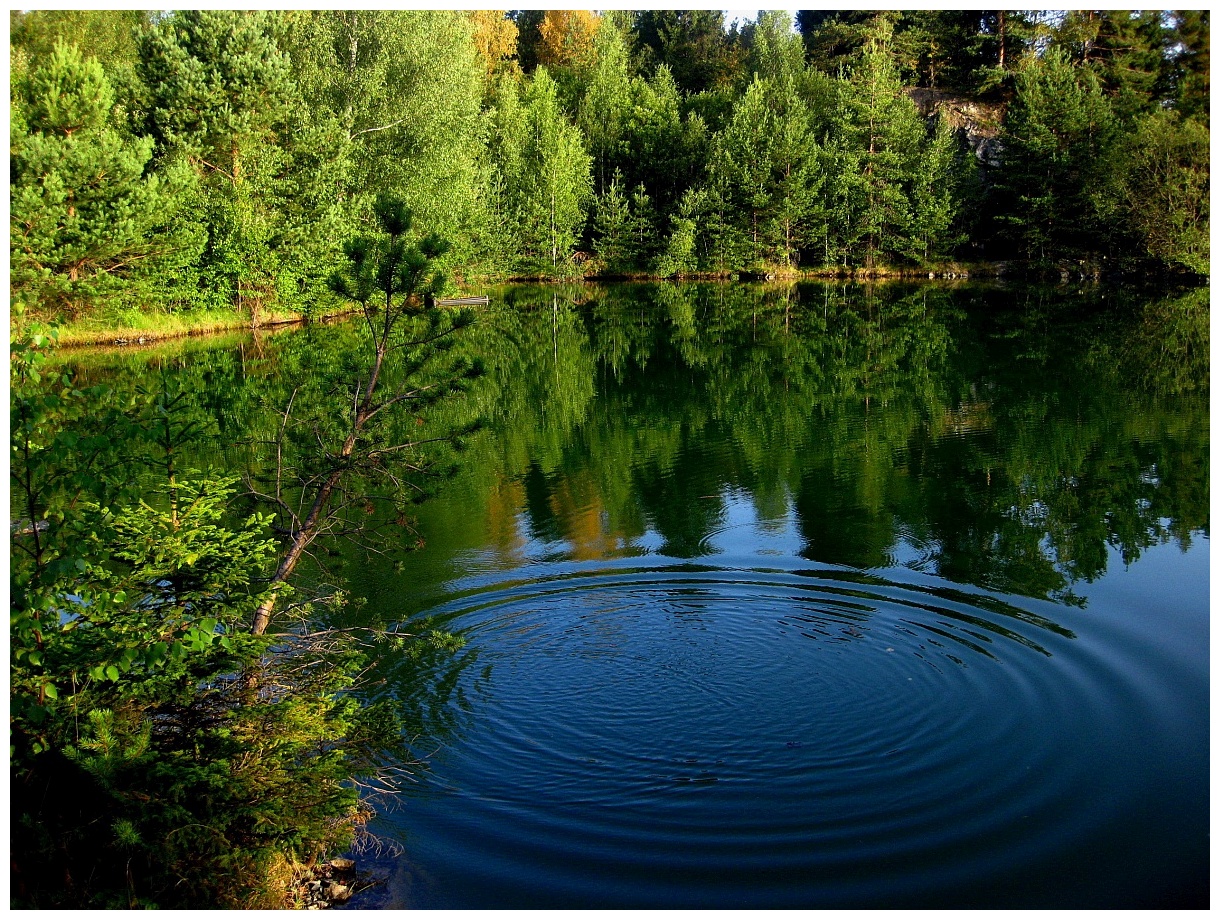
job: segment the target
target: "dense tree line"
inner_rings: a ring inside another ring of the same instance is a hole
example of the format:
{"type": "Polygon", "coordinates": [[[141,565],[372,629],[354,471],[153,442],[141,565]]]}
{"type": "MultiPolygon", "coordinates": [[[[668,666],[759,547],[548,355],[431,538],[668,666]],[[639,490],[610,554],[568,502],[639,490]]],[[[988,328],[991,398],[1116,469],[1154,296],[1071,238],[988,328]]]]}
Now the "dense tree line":
{"type": "Polygon", "coordinates": [[[11,253],[14,293],[43,312],[72,315],[105,300],[173,310],[235,306],[256,320],[263,308],[312,309],[325,302],[325,279],[342,260],[337,243],[368,222],[377,193],[396,194],[414,211],[416,225],[455,242],[446,263],[462,277],[544,276],[917,268],[953,261],[1010,260],[1209,273],[1209,15],[1207,11],[833,11],[763,12],[752,22],[727,26],[720,11],[185,11],[169,13],[38,11],[11,14],[11,253]],[[969,145],[944,100],[967,100],[1004,116],[989,154],[969,145]],[[915,87],[931,94],[931,112],[912,101],[915,87]]]}

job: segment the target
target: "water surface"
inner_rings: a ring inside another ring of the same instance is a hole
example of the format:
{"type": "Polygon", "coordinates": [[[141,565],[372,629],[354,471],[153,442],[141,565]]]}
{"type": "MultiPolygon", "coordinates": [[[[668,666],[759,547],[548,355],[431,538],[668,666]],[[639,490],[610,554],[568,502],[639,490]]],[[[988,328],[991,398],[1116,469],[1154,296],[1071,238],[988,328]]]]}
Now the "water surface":
{"type": "MultiPolygon", "coordinates": [[[[426,544],[398,566],[346,549],[327,563],[363,602],[345,614],[353,621],[442,626],[467,640],[457,657],[381,661],[378,675],[410,717],[413,754],[427,760],[414,785],[387,803],[372,829],[403,848],[374,861],[389,881],[351,906],[443,908],[764,907],[1199,907],[1208,903],[1209,434],[1207,293],[1161,295],[1003,287],[669,285],[499,289],[473,336],[493,360],[490,378],[462,409],[490,422],[417,521],[426,544]]],[[[315,329],[230,356],[183,360],[182,373],[209,374],[222,429],[234,434],[253,403],[286,393],[293,368],[325,366],[342,335],[315,329]]]]}

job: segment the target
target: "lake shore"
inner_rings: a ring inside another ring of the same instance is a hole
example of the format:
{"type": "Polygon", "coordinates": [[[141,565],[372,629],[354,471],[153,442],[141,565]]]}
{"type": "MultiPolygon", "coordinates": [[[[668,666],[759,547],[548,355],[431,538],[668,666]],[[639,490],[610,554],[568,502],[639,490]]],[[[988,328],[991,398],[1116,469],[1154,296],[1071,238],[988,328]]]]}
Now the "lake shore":
{"type": "MultiPolygon", "coordinates": [[[[870,269],[825,267],[798,270],[784,269],[686,274],[668,277],[643,273],[615,274],[595,271],[576,278],[564,279],[542,276],[501,280],[484,279],[469,286],[473,291],[505,283],[553,283],[564,281],[581,284],[632,282],[641,283],[669,283],[714,281],[742,283],[816,281],[866,283],[911,282],[944,282],[1016,280],[1056,283],[1098,283],[1111,280],[1113,273],[1092,262],[1060,262],[1041,264],[1014,262],[941,263],[925,266],[876,266],[870,269]]],[[[255,317],[238,309],[191,311],[179,313],[143,313],[131,310],[108,316],[86,316],[58,326],[58,342],[61,347],[144,346],[177,339],[248,330],[266,331],[345,317],[355,312],[346,307],[335,307],[309,315],[285,310],[262,311],[255,317]]],[[[10,320],[11,335],[20,335],[20,325],[10,320]]]]}

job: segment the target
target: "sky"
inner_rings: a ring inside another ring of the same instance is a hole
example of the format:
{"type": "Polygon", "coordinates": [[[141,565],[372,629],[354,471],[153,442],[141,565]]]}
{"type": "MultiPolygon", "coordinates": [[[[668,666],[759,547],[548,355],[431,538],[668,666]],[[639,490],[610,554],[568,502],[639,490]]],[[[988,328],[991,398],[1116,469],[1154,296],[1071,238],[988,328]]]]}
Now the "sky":
{"type": "MultiPolygon", "coordinates": [[[[731,25],[735,19],[742,22],[755,20],[758,14],[760,8],[746,9],[737,8],[739,9],[724,9],[726,25],[731,25]]],[[[762,7],[761,9],[786,9],[795,22],[796,9],[792,8],[762,7]]]]}

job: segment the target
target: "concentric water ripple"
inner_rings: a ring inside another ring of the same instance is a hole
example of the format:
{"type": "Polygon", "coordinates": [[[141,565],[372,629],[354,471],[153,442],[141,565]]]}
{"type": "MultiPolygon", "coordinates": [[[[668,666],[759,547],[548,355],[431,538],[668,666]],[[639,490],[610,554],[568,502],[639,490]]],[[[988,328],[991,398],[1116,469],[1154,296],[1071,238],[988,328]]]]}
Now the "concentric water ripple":
{"type": "MultiPolygon", "coordinates": [[[[557,565],[468,579],[431,617],[465,636],[479,663],[464,679],[472,710],[469,727],[436,760],[425,798],[409,810],[430,829],[414,850],[429,870],[464,874],[462,906],[769,906],[969,904],[1011,887],[1009,904],[1037,903],[1037,893],[1083,858],[1082,845],[1121,821],[1151,768],[1141,752],[1157,714],[1141,712],[1141,663],[1101,660],[1032,601],[1015,602],[913,573],[900,582],[845,569],[757,569],[622,560],[619,565],[557,565]]],[[[424,873],[413,878],[411,902],[437,906],[424,873]]],[[[1085,903],[1097,903],[1097,891],[1080,892],[1085,903]]]]}

